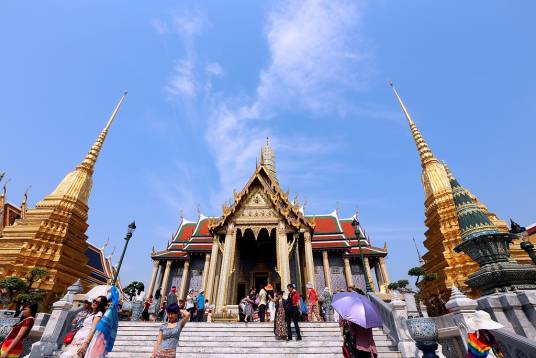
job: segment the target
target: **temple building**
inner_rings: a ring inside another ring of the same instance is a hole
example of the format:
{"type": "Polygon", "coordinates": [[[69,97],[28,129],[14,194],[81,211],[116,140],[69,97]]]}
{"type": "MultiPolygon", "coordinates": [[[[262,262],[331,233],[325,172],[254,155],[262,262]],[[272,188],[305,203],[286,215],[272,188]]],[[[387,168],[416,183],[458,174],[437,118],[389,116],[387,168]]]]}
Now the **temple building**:
{"type": "MultiPolygon", "coordinates": [[[[423,256],[424,263],[423,267],[426,273],[435,273],[439,276],[434,281],[422,281],[419,285],[422,297],[427,305],[430,314],[444,314],[444,303],[449,299],[451,288],[455,285],[467,295],[472,298],[478,298],[481,293],[466,284],[469,275],[477,271],[479,267],[477,263],[463,253],[458,253],[453,250],[461,243],[461,233],[453,193],[452,183],[449,177],[449,170],[445,163],[436,158],[413,121],[405,105],[394,87],[392,87],[396,98],[407,120],[417,148],[422,168],[421,180],[424,188],[425,224],[428,229],[425,233],[424,247],[428,250],[423,256]]],[[[499,232],[508,232],[508,225],[491,212],[467,189],[463,187],[464,191],[487,218],[491,226],[499,232]]],[[[511,245],[511,257],[521,264],[532,264],[531,258],[521,249],[519,240],[515,240],[511,245]]],[[[536,242],[536,238],[532,237],[533,243],[536,242]]]]}
{"type": "Polygon", "coordinates": [[[278,181],[273,150],[267,141],[261,152],[261,159],[254,172],[242,190],[234,193],[233,203],[222,205],[222,216],[208,217],[200,214],[197,220],[191,221],[182,218],[177,230],[165,249],[151,254],[154,267],[147,294],[153,294],[157,288],[166,294],[172,286],[176,286],[180,297],[185,297],[188,289],[205,289],[207,299],[216,305],[217,314],[226,311],[231,312],[252,287],[259,288],[269,283],[277,289],[285,290],[288,283],[295,283],[299,292],[304,292],[307,283],[312,283],[319,292],[327,287],[333,292],[354,285],[365,290],[365,275],[369,280],[370,287],[377,292],[386,292],[389,278],[385,261],[387,247],[373,247],[356,217],[339,218],[337,210],[325,215],[305,214],[296,199],[291,202],[288,197],[288,192],[283,192],[278,181]],[[362,251],[363,261],[359,258],[362,251]]]}
{"type": "Polygon", "coordinates": [[[53,192],[36,204],[35,208],[26,208],[26,194],[20,209],[5,203],[5,188],[1,200],[2,218],[8,218],[3,220],[0,232],[0,277],[15,275],[24,278],[32,268],[39,267],[47,269],[48,273],[38,284],[38,288],[47,292],[43,302],[44,307],[48,307],[65,293],[66,288],[79,279],[86,290],[95,285],[109,282],[113,271],[110,259],[104,256],[104,251],[88,243],[86,233],[88,226],[88,201],[92,186],[92,178],[95,165],[111,125],[126,96],[126,91],[113,111],[107,123],[88,153],[79,165],[64,177],[53,192]]]}

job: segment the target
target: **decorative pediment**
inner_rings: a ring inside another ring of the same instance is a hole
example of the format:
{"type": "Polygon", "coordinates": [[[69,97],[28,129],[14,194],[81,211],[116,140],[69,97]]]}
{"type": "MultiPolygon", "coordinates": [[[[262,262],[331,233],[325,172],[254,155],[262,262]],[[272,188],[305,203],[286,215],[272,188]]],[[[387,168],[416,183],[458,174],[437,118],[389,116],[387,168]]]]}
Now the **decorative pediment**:
{"type": "Polygon", "coordinates": [[[310,220],[306,220],[296,203],[292,204],[288,199],[288,190],[285,194],[281,189],[278,183],[264,167],[260,164],[242,191],[233,193],[234,201],[230,206],[225,203],[222,208],[223,214],[220,218],[215,218],[209,222],[209,229],[213,232],[223,229],[226,224],[231,221],[237,224],[258,223],[274,224],[283,219],[290,226],[298,230],[303,227],[310,230],[314,229],[314,225],[310,220]]]}

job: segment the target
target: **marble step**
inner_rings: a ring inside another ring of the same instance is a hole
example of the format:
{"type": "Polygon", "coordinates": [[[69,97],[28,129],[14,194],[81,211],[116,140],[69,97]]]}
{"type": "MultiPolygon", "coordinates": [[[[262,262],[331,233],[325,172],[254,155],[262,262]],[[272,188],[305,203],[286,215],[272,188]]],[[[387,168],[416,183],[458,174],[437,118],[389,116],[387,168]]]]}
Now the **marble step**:
{"type": "MultiPolygon", "coordinates": [[[[325,353],[321,354],[311,353],[295,353],[297,352],[281,354],[267,353],[269,354],[257,353],[254,354],[255,358],[329,358],[340,358],[342,355],[342,350],[336,353],[325,353]]],[[[218,353],[212,354],[208,353],[204,354],[194,353],[177,353],[176,357],[179,358],[252,358],[252,352],[248,352],[247,354],[226,354],[218,353]]],[[[114,358],[130,358],[134,357],[139,358],[150,358],[152,353],[141,353],[133,355],[132,353],[126,352],[110,352],[107,357],[114,358]]],[[[397,352],[388,352],[384,353],[379,353],[377,358],[402,358],[401,354],[397,352]]]]}

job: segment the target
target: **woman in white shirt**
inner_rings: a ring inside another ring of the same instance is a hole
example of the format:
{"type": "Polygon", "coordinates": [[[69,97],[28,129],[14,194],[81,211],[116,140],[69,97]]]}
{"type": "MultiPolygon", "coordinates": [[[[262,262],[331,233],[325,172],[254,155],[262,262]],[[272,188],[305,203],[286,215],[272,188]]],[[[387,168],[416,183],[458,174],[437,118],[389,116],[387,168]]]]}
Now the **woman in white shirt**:
{"type": "Polygon", "coordinates": [[[102,317],[106,309],[107,299],[105,296],[99,296],[92,301],[91,309],[91,313],[85,317],[81,328],[76,333],[71,343],[65,348],[63,353],[60,356],[60,358],[75,358],[84,357],[87,349],[94,335],[97,324],[102,317]]]}

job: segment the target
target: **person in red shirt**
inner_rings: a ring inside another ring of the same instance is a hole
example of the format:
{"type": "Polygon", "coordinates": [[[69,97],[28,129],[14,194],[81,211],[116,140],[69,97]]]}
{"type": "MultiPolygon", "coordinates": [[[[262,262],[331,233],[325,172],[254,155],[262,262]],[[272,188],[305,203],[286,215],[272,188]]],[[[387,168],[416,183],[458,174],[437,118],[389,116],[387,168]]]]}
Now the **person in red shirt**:
{"type": "Polygon", "coordinates": [[[34,323],[38,306],[36,302],[24,304],[21,313],[21,320],[17,324],[13,326],[10,332],[3,342],[0,351],[0,358],[13,358],[21,356],[23,352],[23,340],[29,335],[34,323]]]}
{"type": "Polygon", "coordinates": [[[315,317],[318,322],[322,321],[319,310],[317,294],[316,290],[314,288],[313,284],[309,282],[307,285],[307,305],[308,321],[310,322],[314,322],[313,317],[315,317]]]}
{"type": "Polygon", "coordinates": [[[300,296],[293,284],[288,284],[287,287],[288,293],[289,291],[288,297],[285,303],[285,316],[287,327],[287,340],[292,340],[291,320],[293,322],[296,332],[298,341],[302,340],[300,329],[298,323],[298,319],[300,312],[300,296]]]}

